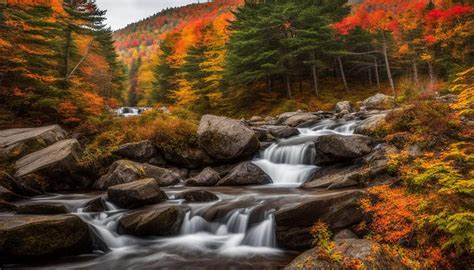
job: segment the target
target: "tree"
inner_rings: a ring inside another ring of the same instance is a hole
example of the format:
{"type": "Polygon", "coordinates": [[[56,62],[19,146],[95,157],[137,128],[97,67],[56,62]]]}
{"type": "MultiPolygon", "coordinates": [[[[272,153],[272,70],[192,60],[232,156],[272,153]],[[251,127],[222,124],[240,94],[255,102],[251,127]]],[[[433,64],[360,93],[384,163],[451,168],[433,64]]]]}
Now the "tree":
{"type": "Polygon", "coordinates": [[[153,71],[155,79],[154,84],[153,82],[154,89],[153,93],[154,101],[166,104],[170,104],[172,102],[171,97],[171,92],[178,90],[178,68],[176,64],[177,63],[173,63],[171,58],[175,53],[174,46],[176,42],[179,37],[179,33],[175,33],[167,36],[162,42],[160,47],[161,53],[159,56],[158,64],[155,67],[153,71]]]}

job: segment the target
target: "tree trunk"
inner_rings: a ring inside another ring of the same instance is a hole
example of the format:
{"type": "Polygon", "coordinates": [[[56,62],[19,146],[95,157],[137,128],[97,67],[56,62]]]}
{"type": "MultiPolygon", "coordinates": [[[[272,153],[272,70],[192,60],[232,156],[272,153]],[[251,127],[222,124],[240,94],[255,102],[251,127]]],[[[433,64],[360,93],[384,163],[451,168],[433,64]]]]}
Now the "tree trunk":
{"type": "Polygon", "coordinates": [[[267,89],[270,94],[272,91],[272,82],[270,76],[267,76],[267,89]]]}
{"type": "Polygon", "coordinates": [[[347,92],[349,92],[349,91],[345,75],[342,62],[341,57],[338,57],[337,59],[338,61],[341,75],[344,85],[346,93],[347,92]]]}
{"type": "Polygon", "coordinates": [[[430,78],[430,88],[431,90],[435,82],[435,78],[433,66],[431,61],[428,61],[429,74],[430,78]]]}
{"type": "Polygon", "coordinates": [[[377,85],[379,90],[380,90],[381,87],[380,82],[379,71],[378,66],[377,59],[378,58],[374,57],[374,62],[375,72],[377,85]]]}
{"type": "Polygon", "coordinates": [[[299,90],[300,94],[303,92],[302,87],[303,89],[302,84],[302,74],[300,71],[299,78],[299,90]]]}
{"type": "Polygon", "coordinates": [[[413,78],[415,85],[418,85],[419,81],[418,80],[418,72],[417,63],[415,60],[413,63],[413,78]]]}
{"type": "Polygon", "coordinates": [[[292,94],[291,87],[290,76],[286,74],[285,77],[286,88],[288,99],[293,99],[292,94]]]}
{"type": "Polygon", "coordinates": [[[373,84],[372,77],[372,68],[369,68],[368,73],[368,78],[370,87],[372,88],[373,84]]]}
{"type": "Polygon", "coordinates": [[[385,41],[384,39],[383,46],[383,50],[385,62],[387,73],[388,78],[393,95],[396,99],[396,95],[394,83],[390,67],[387,50],[387,46],[385,41]]]}
{"type": "MultiPolygon", "coordinates": [[[[316,69],[316,65],[314,63],[311,67],[312,74],[314,86],[314,88],[316,96],[319,96],[318,83],[317,73],[316,69]]],[[[312,52],[312,60],[315,61],[315,54],[316,53],[312,52]]]]}

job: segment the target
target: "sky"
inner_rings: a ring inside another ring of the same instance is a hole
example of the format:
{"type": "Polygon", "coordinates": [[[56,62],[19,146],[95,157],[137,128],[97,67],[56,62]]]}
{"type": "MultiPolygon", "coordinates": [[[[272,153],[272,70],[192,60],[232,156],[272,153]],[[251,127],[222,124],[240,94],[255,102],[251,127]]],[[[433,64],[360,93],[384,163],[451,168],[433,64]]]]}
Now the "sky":
{"type": "MultiPolygon", "coordinates": [[[[107,23],[115,30],[122,28],[129,24],[154,14],[168,7],[174,7],[186,5],[192,3],[196,3],[200,0],[96,0],[96,2],[101,9],[107,9],[107,23]]],[[[205,0],[201,0],[203,3],[205,0]]]]}

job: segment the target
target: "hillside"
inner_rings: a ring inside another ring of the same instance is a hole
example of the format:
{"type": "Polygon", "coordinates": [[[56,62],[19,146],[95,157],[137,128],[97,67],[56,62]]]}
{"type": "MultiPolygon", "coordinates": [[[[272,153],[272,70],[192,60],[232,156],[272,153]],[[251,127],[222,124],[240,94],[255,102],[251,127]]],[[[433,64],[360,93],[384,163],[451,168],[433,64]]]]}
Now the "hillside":
{"type": "MultiPolygon", "coordinates": [[[[203,26],[213,21],[221,19],[230,19],[230,11],[243,4],[244,0],[217,0],[208,3],[192,4],[182,7],[166,9],[152,16],[135,23],[129,25],[123,29],[119,30],[114,33],[115,45],[120,56],[125,63],[130,65],[133,59],[141,57],[144,62],[148,61],[152,56],[158,52],[159,44],[168,33],[183,31],[192,36],[198,35],[203,26]]],[[[188,37],[188,45],[192,41],[194,37],[188,37]]]]}

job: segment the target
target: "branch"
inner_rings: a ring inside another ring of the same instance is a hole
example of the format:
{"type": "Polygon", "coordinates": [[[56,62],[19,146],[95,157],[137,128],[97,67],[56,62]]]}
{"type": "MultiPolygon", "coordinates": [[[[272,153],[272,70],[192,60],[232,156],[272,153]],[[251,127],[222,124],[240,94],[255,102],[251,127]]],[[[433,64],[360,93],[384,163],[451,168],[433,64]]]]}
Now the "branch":
{"type": "Polygon", "coordinates": [[[85,52],[83,56],[77,64],[70,73],[66,76],[66,80],[68,80],[75,72],[82,63],[86,58],[94,41],[94,39],[93,38],[87,47],[85,52]]]}

